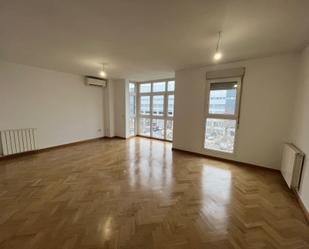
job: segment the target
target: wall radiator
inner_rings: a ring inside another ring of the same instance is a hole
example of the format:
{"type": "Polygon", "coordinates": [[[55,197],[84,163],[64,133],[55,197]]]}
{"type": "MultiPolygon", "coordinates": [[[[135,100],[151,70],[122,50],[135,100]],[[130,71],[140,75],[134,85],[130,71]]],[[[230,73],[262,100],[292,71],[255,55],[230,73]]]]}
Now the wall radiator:
{"type": "Polygon", "coordinates": [[[36,144],[36,129],[34,128],[26,128],[24,129],[16,129],[6,130],[0,131],[0,136],[2,151],[3,156],[4,156],[21,153],[29,151],[33,151],[37,149],[36,144]]]}
{"type": "Polygon", "coordinates": [[[304,153],[300,151],[297,147],[290,143],[285,143],[284,146],[282,159],[281,168],[281,172],[287,184],[291,189],[298,190],[300,185],[302,169],[304,158],[304,153]]]}

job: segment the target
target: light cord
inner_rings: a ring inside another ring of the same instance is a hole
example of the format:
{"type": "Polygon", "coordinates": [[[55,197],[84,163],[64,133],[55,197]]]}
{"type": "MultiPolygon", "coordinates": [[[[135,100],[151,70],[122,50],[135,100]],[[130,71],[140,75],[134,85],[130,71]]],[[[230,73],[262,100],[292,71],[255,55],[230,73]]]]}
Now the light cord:
{"type": "Polygon", "coordinates": [[[223,32],[219,31],[218,38],[218,40],[216,48],[216,52],[218,52],[221,41],[221,33],[223,32]]]}

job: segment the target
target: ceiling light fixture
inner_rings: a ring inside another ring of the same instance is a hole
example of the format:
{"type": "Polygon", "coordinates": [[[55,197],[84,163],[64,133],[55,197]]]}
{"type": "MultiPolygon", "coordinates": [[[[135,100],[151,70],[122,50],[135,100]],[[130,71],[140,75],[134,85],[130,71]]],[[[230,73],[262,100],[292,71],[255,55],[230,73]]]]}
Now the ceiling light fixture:
{"type": "Polygon", "coordinates": [[[216,60],[216,61],[221,59],[222,57],[222,55],[220,51],[221,35],[222,32],[220,31],[218,34],[218,43],[217,41],[216,51],[214,55],[214,60],[216,60]]]}
{"type": "Polygon", "coordinates": [[[101,77],[105,78],[107,75],[106,71],[105,70],[105,64],[102,64],[102,69],[99,73],[101,77]]]}

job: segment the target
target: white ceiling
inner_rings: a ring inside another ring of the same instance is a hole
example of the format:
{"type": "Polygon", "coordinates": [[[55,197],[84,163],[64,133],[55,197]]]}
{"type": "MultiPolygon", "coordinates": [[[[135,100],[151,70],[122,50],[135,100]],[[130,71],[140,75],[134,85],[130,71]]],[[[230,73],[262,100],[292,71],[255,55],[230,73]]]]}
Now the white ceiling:
{"type": "Polygon", "coordinates": [[[174,70],[213,63],[212,58],[216,44],[218,31],[223,30],[222,49],[224,55],[222,62],[226,62],[266,56],[274,54],[301,50],[309,40],[309,0],[303,0],[121,0],[0,0],[0,58],[14,62],[83,75],[88,74],[97,76],[101,62],[108,63],[107,69],[109,77],[134,79],[138,80],[165,77],[173,74],[174,70]]]}

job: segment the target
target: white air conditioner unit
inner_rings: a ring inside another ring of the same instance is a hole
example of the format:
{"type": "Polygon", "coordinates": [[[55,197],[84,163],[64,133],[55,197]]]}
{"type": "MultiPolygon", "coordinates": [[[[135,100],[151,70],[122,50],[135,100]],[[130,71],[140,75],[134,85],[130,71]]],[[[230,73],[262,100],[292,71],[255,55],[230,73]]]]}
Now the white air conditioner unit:
{"type": "Polygon", "coordinates": [[[107,80],[105,79],[100,78],[91,76],[86,76],[85,79],[86,85],[97,86],[102,87],[106,87],[107,85],[107,80]]]}

